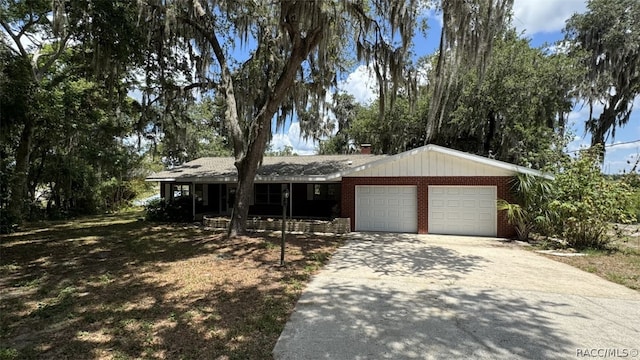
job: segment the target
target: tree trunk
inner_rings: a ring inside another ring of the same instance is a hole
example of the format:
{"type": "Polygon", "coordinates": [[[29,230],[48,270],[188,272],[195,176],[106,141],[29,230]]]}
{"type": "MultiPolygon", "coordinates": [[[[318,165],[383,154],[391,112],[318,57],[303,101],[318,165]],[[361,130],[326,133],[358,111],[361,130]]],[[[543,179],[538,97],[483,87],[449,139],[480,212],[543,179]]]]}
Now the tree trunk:
{"type": "Polygon", "coordinates": [[[619,100],[619,96],[615,95],[610,99],[608,104],[595,122],[591,127],[590,131],[592,136],[591,142],[591,146],[601,145],[600,154],[600,161],[603,162],[605,153],[605,137],[608,131],[612,130],[616,124],[616,112],[615,107],[610,104],[616,104],[619,100]]]}
{"type": "Polygon", "coordinates": [[[271,130],[271,119],[276,110],[273,106],[268,106],[258,115],[256,120],[250,130],[251,136],[254,140],[247,143],[245,156],[236,161],[235,165],[238,171],[238,177],[236,193],[234,205],[228,231],[228,237],[235,237],[246,233],[246,222],[248,218],[249,206],[253,192],[254,182],[257,170],[262,161],[271,130]]]}
{"type": "Polygon", "coordinates": [[[492,111],[490,111],[488,115],[488,128],[487,132],[485,136],[483,147],[484,153],[487,154],[492,150],[491,147],[492,142],[495,136],[496,128],[496,114],[492,111]]]}
{"type": "Polygon", "coordinates": [[[254,162],[245,160],[245,161],[236,165],[238,172],[238,177],[236,193],[231,220],[228,231],[228,237],[235,237],[246,233],[246,222],[248,218],[248,213],[252,194],[253,196],[253,190],[255,175],[257,171],[257,166],[251,166],[254,162]]]}
{"type": "Polygon", "coordinates": [[[12,218],[20,224],[23,220],[24,203],[26,198],[28,173],[31,151],[31,144],[34,131],[32,119],[27,118],[21,134],[20,141],[16,153],[16,164],[10,187],[11,191],[11,195],[8,204],[7,211],[12,218]]]}

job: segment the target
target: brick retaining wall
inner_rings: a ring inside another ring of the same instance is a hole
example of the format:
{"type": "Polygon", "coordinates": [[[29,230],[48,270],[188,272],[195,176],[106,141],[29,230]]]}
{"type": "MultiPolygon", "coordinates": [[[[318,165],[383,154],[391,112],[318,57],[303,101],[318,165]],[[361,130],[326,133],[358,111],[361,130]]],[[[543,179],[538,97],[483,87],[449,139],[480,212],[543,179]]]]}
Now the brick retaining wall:
{"type": "MultiPolygon", "coordinates": [[[[351,223],[349,218],[337,218],[331,221],[292,219],[288,219],[286,231],[294,232],[313,233],[329,233],[342,234],[351,232],[351,223]]],[[[282,229],[281,219],[251,219],[247,221],[247,229],[258,230],[265,230],[278,231],[282,229]]],[[[204,226],[219,229],[227,229],[230,219],[225,217],[205,217],[203,219],[204,226]]]]}

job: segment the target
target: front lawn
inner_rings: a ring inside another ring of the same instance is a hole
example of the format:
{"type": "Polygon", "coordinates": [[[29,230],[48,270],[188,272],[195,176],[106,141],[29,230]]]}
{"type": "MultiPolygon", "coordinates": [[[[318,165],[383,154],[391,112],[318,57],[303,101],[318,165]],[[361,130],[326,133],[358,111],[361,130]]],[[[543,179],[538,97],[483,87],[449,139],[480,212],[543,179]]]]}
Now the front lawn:
{"type": "Polygon", "coordinates": [[[158,359],[262,359],[271,357],[271,351],[309,276],[324,264],[342,241],[334,236],[290,235],[287,239],[287,267],[279,267],[279,234],[258,234],[229,241],[221,234],[193,225],[168,225],[138,221],[140,211],[126,214],[90,217],[72,221],[34,224],[20,232],[0,237],[0,359],[54,359],[77,358],[114,359],[150,358],[158,359]]]}
{"type": "Polygon", "coordinates": [[[615,282],[636,290],[640,290],[640,226],[636,225],[628,225],[624,227],[624,235],[615,239],[609,246],[608,250],[587,250],[582,252],[586,254],[585,256],[570,257],[548,256],[557,261],[560,261],[579,268],[588,272],[594,273],[610,281],[615,282]]]}

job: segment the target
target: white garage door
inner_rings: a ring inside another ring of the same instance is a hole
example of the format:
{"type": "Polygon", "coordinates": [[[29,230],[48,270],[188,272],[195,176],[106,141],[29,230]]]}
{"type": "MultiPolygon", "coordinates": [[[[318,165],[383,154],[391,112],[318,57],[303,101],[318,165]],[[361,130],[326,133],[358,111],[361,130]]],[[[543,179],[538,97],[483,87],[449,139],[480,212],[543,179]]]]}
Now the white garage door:
{"type": "Polygon", "coordinates": [[[412,232],[410,233],[417,233],[418,228],[417,223],[417,190],[416,186],[356,186],[356,218],[355,225],[356,231],[412,232]]]}
{"type": "Polygon", "coordinates": [[[429,200],[428,221],[428,233],[440,234],[471,235],[482,236],[497,236],[497,211],[496,207],[497,191],[495,186],[429,186],[428,191],[429,200]]]}

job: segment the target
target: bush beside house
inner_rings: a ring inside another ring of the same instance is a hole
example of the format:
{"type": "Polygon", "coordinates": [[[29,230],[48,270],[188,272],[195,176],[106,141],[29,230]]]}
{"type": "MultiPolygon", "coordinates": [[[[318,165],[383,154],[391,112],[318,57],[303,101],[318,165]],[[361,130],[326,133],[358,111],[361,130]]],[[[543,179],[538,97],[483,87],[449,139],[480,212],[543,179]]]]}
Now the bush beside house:
{"type": "Polygon", "coordinates": [[[519,238],[523,240],[528,238],[530,232],[535,232],[548,237],[555,237],[565,240],[568,246],[578,249],[591,248],[604,248],[610,243],[615,234],[614,223],[630,223],[635,221],[632,187],[623,179],[611,180],[601,173],[599,157],[601,150],[596,147],[581,152],[578,157],[566,159],[552,181],[543,178],[521,177],[514,179],[514,197],[519,200],[517,204],[512,204],[502,201],[498,201],[499,208],[506,211],[510,223],[518,229],[519,238]]]}
{"type": "Polygon", "coordinates": [[[169,222],[189,222],[193,220],[192,214],[193,204],[192,196],[182,196],[170,200],[163,198],[154,199],[145,206],[146,216],[146,220],[152,221],[169,222]]]}

